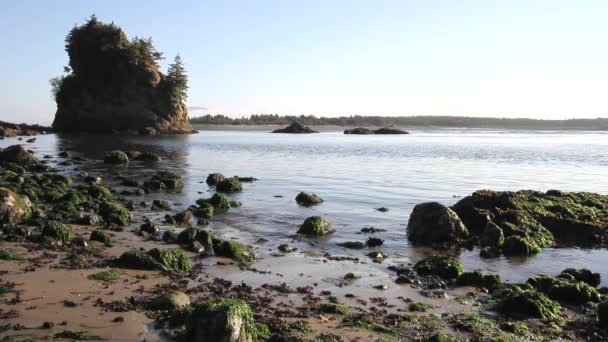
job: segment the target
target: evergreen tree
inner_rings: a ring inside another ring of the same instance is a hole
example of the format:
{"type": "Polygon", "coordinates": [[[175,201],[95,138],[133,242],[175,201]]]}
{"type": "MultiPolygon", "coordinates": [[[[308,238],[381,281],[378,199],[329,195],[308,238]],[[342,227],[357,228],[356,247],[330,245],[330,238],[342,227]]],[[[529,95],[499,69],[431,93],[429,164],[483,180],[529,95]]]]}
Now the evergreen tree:
{"type": "Polygon", "coordinates": [[[184,66],[180,55],[178,53],[175,58],[173,63],[169,65],[168,72],[167,71],[166,81],[169,88],[169,92],[170,96],[173,101],[177,102],[187,99],[188,79],[184,66]]]}

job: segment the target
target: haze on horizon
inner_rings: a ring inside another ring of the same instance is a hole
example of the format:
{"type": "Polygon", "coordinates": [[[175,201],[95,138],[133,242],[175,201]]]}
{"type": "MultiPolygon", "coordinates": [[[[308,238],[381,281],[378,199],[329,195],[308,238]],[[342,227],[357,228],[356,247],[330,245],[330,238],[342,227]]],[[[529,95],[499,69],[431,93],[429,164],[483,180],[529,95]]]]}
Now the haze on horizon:
{"type": "Polygon", "coordinates": [[[0,18],[1,62],[4,78],[0,85],[0,121],[50,124],[57,108],[50,94],[49,79],[60,75],[68,60],[64,47],[65,36],[75,24],[81,24],[93,13],[102,21],[118,23],[129,36],[152,37],[157,49],[165,53],[164,67],[179,52],[185,61],[190,83],[188,106],[206,108],[192,112],[190,116],[211,113],[220,113],[241,116],[253,113],[312,114],[320,116],[361,115],[432,115],[526,117],[541,119],[589,118],[608,117],[608,102],[605,94],[608,87],[608,47],[604,42],[608,32],[608,3],[601,1],[451,1],[357,1],[341,0],[281,1],[277,0],[247,1],[67,1],[45,2],[26,0],[4,3],[0,18]]]}

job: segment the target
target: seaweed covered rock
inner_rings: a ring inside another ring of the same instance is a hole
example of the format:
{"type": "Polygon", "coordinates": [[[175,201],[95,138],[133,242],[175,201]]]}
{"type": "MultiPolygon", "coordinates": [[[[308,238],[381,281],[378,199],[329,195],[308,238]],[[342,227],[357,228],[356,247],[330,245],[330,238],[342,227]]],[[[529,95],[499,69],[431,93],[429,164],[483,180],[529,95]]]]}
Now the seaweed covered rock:
{"type": "Polygon", "coordinates": [[[192,129],[184,102],[187,81],[181,60],[176,60],[166,75],[160,72],[158,64],[161,54],[157,52],[149,39],[136,38],[129,40],[121,28],[113,24],[105,24],[93,16],[84,25],[73,27],[66,39],[66,48],[69,58],[69,68],[66,75],[52,80],[53,91],[57,105],[57,110],[53,124],[54,131],[71,133],[94,132],[108,133],[115,132],[151,133],[191,133],[192,129]]]}
{"type": "Polygon", "coordinates": [[[181,226],[185,226],[192,225],[193,221],[193,216],[192,211],[188,210],[183,211],[172,216],[168,215],[171,218],[166,220],[167,223],[176,224],[174,225],[181,226]]]}
{"type": "Polygon", "coordinates": [[[29,199],[23,197],[8,189],[0,187],[0,224],[16,224],[30,218],[31,214],[29,199]]]}
{"type": "Polygon", "coordinates": [[[111,238],[109,234],[101,230],[97,229],[91,233],[89,240],[93,241],[97,241],[102,243],[108,246],[111,245],[111,238]]]}
{"type": "Polygon", "coordinates": [[[41,236],[53,239],[62,244],[67,244],[73,239],[75,235],[72,229],[68,226],[59,222],[55,221],[47,221],[42,225],[41,230],[41,236]]]}
{"type": "Polygon", "coordinates": [[[129,211],[123,206],[117,202],[102,202],[99,207],[99,214],[107,225],[115,225],[121,227],[125,227],[130,223],[131,219],[131,215],[129,211]]]}
{"type": "Polygon", "coordinates": [[[228,193],[239,192],[243,190],[243,186],[241,181],[240,181],[238,177],[230,177],[232,178],[227,178],[221,181],[216,184],[216,190],[219,192],[228,193]]]}
{"type": "Polygon", "coordinates": [[[251,309],[247,303],[239,299],[215,298],[195,305],[186,322],[186,338],[190,341],[245,342],[255,342],[263,340],[269,335],[268,328],[255,322],[251,309]]]}
{"type": "Polygon", "coordinates": [[[513,235],[504,240],[503,250],[504,256],[530,256],[539,253],[541,249],[531,238],[524,237],[513,235]]]}
{"type": "Polygon", "coordinates": [[[444,279],[457,279],[463,271],[463,268],[459,261],[449,256],[432,256],[417,262],[414,266],[414,270],[421,276],[425,276],[434,275],[444,279]]]}
{"type": "Polygon", "coordinates": [[[465,272],[460,274],[457,280],[457,284],[461,286],[473,286],[485,288],[492,289],[502,283],[502,280],[500,276],[495,274],[483,274],[477,270],[473,272],[465,272]]]}
{"type": "Polygon", "coordinates": [[[290,133],[294,134],[313,133],[320,133],[317,131],[313,130],[309,127],[304,126],[299,123],[295,122],[284,128],[280,129],[273,130],[272,133],[290,133]]]}
{"type": "Polygon", "coordinates": [[[129,158],[125,152],[119,150],[115,150],[113,151],[107,152],[104,158],[104,163],[109,164],[126,164],[129,162],[129,158]]]}
{"type": "Polygon", "coordinates": [[[312,193],[300,192],[296,197],[295,199],[298,204],[304,206],[310,206],[317,205],[323,203],[323,199],[317,195],[312,193]]]}
{"type": "Polygon", "coordinates": [[[599,273],[593,272],[587,269],[581,268],[578,269],[574,268],[567,268],[560,273],[559,277],[567,279],[573,279],[577,281],[582,281],[591,286],[595,287],[599,286],[601,278],[599,273]]]}
{"type": "Polygon", "coordinates": [[[407,236],[410,241],[416,244],[426,245],[445,244],[453,244],[462,240],[468,236],[468,232],[466,227],[461,221],[456,213],[449,208],[437,202],[427,202],[415,206],[410,216],[407,228],[407,236]]]}
{"type": "Polygon", "coordinates": [[[309,236],[322,236],[332,232],[335,230],[331,223],[326,219],[322,217],[318,216],[313,216],[306,219],[297,232],[297,234],[309,236]]]}
{"type": "Polygon", "coordinates": [[[149,180],[144,182],[143,189],[149,192],[160,191],[167,191],[178,192],[182,190],[184,186],[183,178],[176,174],[169,171],[160,171],[149,179],[149,180]]]}
{"type": "Polygon", "coordinates": [[[209,186],[213,186],[217,184],[226,179],[226,178],[223,174],[219,173],[212,173],[210,174],[209,174],[206,180],[206,182],[209,186]]]}
{"type": "Polygon", "coordinates": [[[178,243],[184,246],[188,247],[193,246],[194,242],[199,242],[204,249],[204,255],[214,255],[214,248],[213,235],[209,231],[192,227],[188,227],[182,231],[178,234],[176,239],[178,243]]]}
{"type": "Polygon", "coordinates": [[[189,260],[182,250],[177,248],[161,249],[154,248],[148,251],[141,249],[133,249],[122,254],[116,261],[119,266],[129,268],[147,270],[176,270],[187,271],[191,268],[189,260]]]}
{"type": "Polygon", "coordinates": [[[247,263],[255,261],[255,256],[251,248],[241,243],[236,241],[231,240],[229,241],[224,241],[219,244],[215,250],[216,255],[226,257],[238,262],[242,262],[247,263]]]}
{"type": "Polygon", "coordinates": [[[561,303],[580,304],[591,302],[599,302],[602,298],[596,289],[584,282],[575,280],[570,280],[556,277],[544,276],[535,276],[528,279],[527,283],[533,286],[538,291],[545,293],[552,299],[561,303]]]}
{"type": "Polygon", "coordinates": [[[231,204],[227,196],[223,193],[215,193],[208,201],[208,203],[212,205],[215,209],[225,210],[230,208],[231,204]]]}
{"type": "Polygon", "coordinates": [[[0,163],[12,163],[24,167],[31,164],[35,164],[39,162],[23,145],[12,145],[0,150],[0,163]]]}
{"type": "Polygon", "coordinates": [[[491,247],[500,248],[504,243],[504,235],[502,229],[492,222],[488,222],[481,235],[479,241],[481,247],[491,247]]]}
{"type": "Polygon", "coordinates": [[[608,232],[606,218],[608,214],[608,196],[583,192],[573,192],[549,191],[545,193],[527,190],[515,192],[499,192],[488,190],[480,190],[460,200],[452,208],[459,216],[470,231],[476,235],[481,235],[488,221],[492,221],[503,230],[505,238],[505,245],[510,236],[518,236],[526,239],[527,249],[534,251],[554,244],[598,247],[603,246],[608,246],[608,232]]]}
{"type": "Polygon", "coordinates": [[[531,317],[536,318],[550,318],[556,316],[559,311],[559,304],[541,293],[528,288],[516,286],[510,286],[500,291],[499,299],[497,305],[497,310],[506,315],[525,318],[531,317]]]}
{"type": "Polygon", "coordinates": [[[160,232],[160,228],[152,221],[150,219],[146,219],[139,229],[142,233],[143,232],[151,234],[157,234],[160,232]]]}

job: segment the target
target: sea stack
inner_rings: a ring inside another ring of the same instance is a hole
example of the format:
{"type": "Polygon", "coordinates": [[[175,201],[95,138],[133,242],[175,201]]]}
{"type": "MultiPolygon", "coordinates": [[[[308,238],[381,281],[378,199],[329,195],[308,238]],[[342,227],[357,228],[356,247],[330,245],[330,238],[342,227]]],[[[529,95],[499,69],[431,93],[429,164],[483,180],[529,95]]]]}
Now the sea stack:
{"type": "Polygon", "coordinates": [[[167,133],[189,133],[193,132],[184,101],[186,96],[187,80],[179,55],[166,74],[160,72],[158,62],[163,56],[153,47],[151,39],[136,38],[129,40],[121,28],[113,24],[105,24],[93,16],[83,25],[74,27],[66,38],[66,50],[69,56],[69,67],[65,67],[66,75],[50,80],[57,105],[57,110],[53,124],[54,130],[61,133],[111,133],[122,132],[146,134],[167,133]]]}

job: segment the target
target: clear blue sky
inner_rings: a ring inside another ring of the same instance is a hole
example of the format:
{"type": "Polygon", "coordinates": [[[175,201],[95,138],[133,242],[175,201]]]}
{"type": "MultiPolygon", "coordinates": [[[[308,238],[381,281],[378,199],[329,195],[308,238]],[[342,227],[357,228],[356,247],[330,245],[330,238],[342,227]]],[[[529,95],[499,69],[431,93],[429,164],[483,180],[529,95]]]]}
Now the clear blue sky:
{"type": "Polygon", "coordinates": [[[556,118],[608,116],[608,1],[509,0],[449,1],[416,0],[372,1],[339,0],[145,1],[42,1],[4,1],[0,15],[0,64],[3,78],[0,84],[0,121],[51,123],[55,111],[48,80],[60,74],[67,61],[64,45],[65,34],[76,24],[82,24],[93,12],[100,20],[117,22],[129,36],[151,36],[159,50],[171,59],[179,51],[185,62],[190,78],[189,107],[207,107],[210,113],[228,113],[238,116],[251,113],[311,114],[331,116],[357,114],[380,115],[454,115],[556,118]]]}

